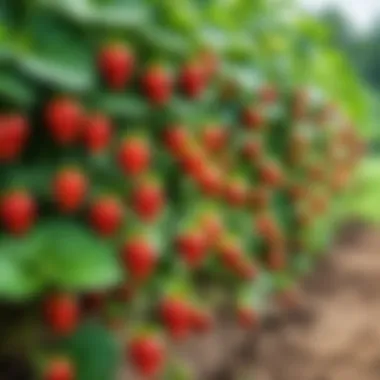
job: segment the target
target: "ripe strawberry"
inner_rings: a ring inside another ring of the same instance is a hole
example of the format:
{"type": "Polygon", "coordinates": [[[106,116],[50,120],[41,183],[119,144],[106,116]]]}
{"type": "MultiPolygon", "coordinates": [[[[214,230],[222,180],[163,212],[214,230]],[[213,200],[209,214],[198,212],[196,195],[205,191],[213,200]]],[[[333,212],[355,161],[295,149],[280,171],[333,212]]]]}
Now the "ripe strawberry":
{"type": "Polygon", "coordinates": [[[198,58],[204,74],[203,74],[206,80],[207,81],[208,81],[216,74],[217,74],[219,67],[219,59],[215,52],[208,48],[204,48],[200,53],[198,58]]]}
{"type": "Polygon", "coordinates": [[[119,149],[118,158],[119,164],[121,168],[125,175],[132,175],[132,176],[141,174],[147,170],[150,164],[151,159],[151,155],[150,148],[147,141],[141,138],[137,137],[129,137],[124,140],[121,145],[119,149]]]}
{"type": "Polygon", "coordinates": [[[72,363],[67,359],[63,358],[59,358],[50,362],[44,373],[43,380],[74,380],[76,376],[74,370],[72,363]]]}
{"type": "Polygon", "coordinates": [[[165,145],[169,151],[174,157],[178,158],[182,157],[187,147],[190,140],[187,130],[183,126],[179,125],[175,125],[170,127],[165,131],[164,136],[164,141],[165,145]]]}
{"type": "Polygon", "coordinates": [[[195,99],[200,97],[204,91],[206,86],[206,79],[204,71],[199,62],[189,62],[183,66],[179,79],[179,84],[184,93],[191,98],[195,99]]]}
{"type": "Polygon", "coordinates": [[[239,264],[236,269],[236,271],[239,277],[243,279],[248,281],[253,279],[256,277],[257,273],[257,268],[253,263],[246,259],[241,259],[239,264]]]}
{"type": "Polygon", "coordinates": [[[204,234],[208,247],[214,247],[221,238],[222,234],[223,234],[224,228],[223,222],[218,214],[210,212],[208,212],[201,216],[200,226],[204,234]]]}
{"type": "Polygon", "coordinates": [[[267,254],[267,262],[268,268],[272,271],[283,271],[285,268],[287,264],[286,255],[284,250],[274,247],[272,248],[271,248],[267,254]]]}
{"type": "Polygon", "coordinates": [[[104,150],[108,146],[110,142],[112,129],[111,124],[109,119],[103,115],[99,114],[95,114],[87,118],[85,124],[83,132],[83,136],[84,142],[88,150],[92,153],[98,153],[104,150]]]}
{"type": "Polygon", "coordinates": [[[140,217],[144,221],[149,222],[155,220],[159,215],[162,211],[164,206],[164,197],[163,190],[161,186],[157,181],[153,180],[145,180],[140,183],[137,186],[134,190],[132,196],[132,206],[135,211],[140,217]]]}
{"type": "Polygon", "coordinates": [[[14,160],[19,157],[24,147],[30,132],[30,128],[25,118],[20,115],[15,114],[13,115],[4,115],[0,116],[0,164],[3,162],[9,162],[14,160]]]}
{"type": "Polygon", "coordinates": [[[204,233],[199,230],[193,229],[182,233],[177,239],[176,244],[179,253],[185,262],[191,267],[196,267],[200,265],[205,257],[207,246],[207,242],[204,233]]]}
{"type": "Polygon", "coordinates": [[[250,139],[246,141],[245,141],[243,146],[242,147],[242,154],[245,159],[253,163],[257,163],[259,160],[263,155],[263,148],[262,141],[257,139],[250,139]]]}
{"type": "Polygon", "coordinates": [[[151,275],[155,269],[157,261],[157,253],[149,242],[145,237],[141,236],[137,236],[129,239],[124,244],[122,248],[121,255],[122,260],[126,269],[134,280],[141,282],[147,280],[151,275]]]}
{"type": "Polygon", "coordinates": [[[197,333],[205,333],[211,329],[214,322],[211,314],[204,310],[200,309],[193,308],[191,311],[191,329],[197,333]]]}
{"type": "Polygon", "coordinates": [[[272,240],[276,239],[279,235],[279,227],[276,222],[273,216],[269,214],[263,213],[259,215],[258,215],[256,220],[255,227],[257,232],[261,237],[266,239],[268,240],[272,240]]]}
{"type": "Polygon", "coordinates": [[[178,340],[182,340],[188,337],[190,332],[191,324],[191,315],[189,305],[184,301],[178,298],[170,297],[162,301],[160,305],[160,313],[163,323],[169,332],[172,338],[178,340]]]}
{"type": "Polygon", "coordinates": [[[53,197],[61,212],[70,213],[77,211],[83,202],[87,192],[88,187],[88,183],[87,179],[79,169],[73,168],[69,168],[61,170],[57,173],[54,179],[52,189],[53,193],[53,197]]]}
{"type": "Polygon", "coordinates": [[[48,128],[54,140],[59,144],[65,146],[75,143],[80,136],[82,124],[82,114],[83,112],[81,107],[75,100],[68,98],[58,98],[51,101],[47,106],[45,113],[45,120],[48,128]]]}
{"type": "Polygon", "coordinates": [[[265,123],[264,115],[263,115],[262,111],[257,108],[254,107],[244,108],[242,115],[242,121],[243,123],[247,128],[257,130],[262,129],[265,123]]]}
{"type": "Polygon", "coordinates": [[[149,68],[145,73],[142,79],[143,90],[145,94],[153,104],[159,105],[163,105],[167,103],[170,99],[172,95],[172,80],[167,71],[162,67],[157,65],[149,68]]]}
{"type": "Polygon", "coordinates": [[[210,196],[216,196],[221,193],[221,191],[223,188],[223,178],[222,174],[220,170],[214,166],[207,164],[205,164],[199,168],[199,172],[195,173],[194,170],[195,179],[199,186],[203,194],[210,196]]]}
{"type": "Polygon", "coordinates": [[[222,262],[227,269],[231,270],[236,273],[239,269],[243,255],[241,250],[237,243],[233,240],[228,239],[221,241],[219,248],[222,262]]]}
{"type": "Polygon", "coordinates": [[[238,322],[241,327],[245,329],[251,329],[257,327],[259,322],[259,318],[257,314],[252,308],[244,307],[239,307],[237,311],[238,322]]]}
{"type": "Polygon", "coordinates": [[[57,334],[62,335],[66,335],[70,334],[75,330],[77,326],[79,321],[80,313],[79,306],[76,299],[72,296],[68,294],[59,294],[51,296],[47,300],[45,306],[45,316],[48,323],[52,330],[57,334]]]}
{"type": "Polygon", "coordinates": [[[256,210],[261,210],[267,208],[270,202],[271,194],[271,192],[267,188],[263,186],[259,186],[249,191],[248,196],[248,201],[251,206],[256,210]]]}
{"type": "Polygon", "coordinates": [[[120,227],[123,220],[124,214],[123,206],[119,200],[113,197],[109,196],[105,196],[97,200],[92,204],[90,208],[89,215],[90,222],[92,226],[97,233],[102,236],[109,236],[115,234],[120,227]]]}
{"type": "Polygon", "coordinates": [[[268,161],[263,163],[259,169],[259,175],[261,180],[266,185],[275,187],[280,186],[283,181],[283,176],[282,172],[280,168],[275,162],[271,161],[268,161]]]}
{"type": "Polygon", "coordinates": [[[140,375],[151,377],[157,376],[162,369],[164,363],[165,357],[164,347],[160,339],[155,336],[151,335],[149,336],[143,336],[134,338],[130,343],[129,349],[129,353],[130,359],[133,365],[140,375]]]}
{"type": "Polygon", "coordinates": [[[185,173],[190,176],[197,177],[202,170],[204,169],[206,160],[205,155],[201,148],[196,145],[190,145],[186,150],[181,158],[181,165],[185,173]]]}
{"type": "Polygon", "coordinates": [[[224,190],[224,196],[226,200],[229,205],[238,207],[243,206],[247,199],[247,194],[248,196],[246,185],[241,181],[237,179],[230,179],[232,180],[228,181],[224,190]]]}
{"type": "Polygon", "coordinates": [[[135,63],[135,58],[132,52],[125,46],[121,44],[106,45],[100,52],[98,65],[102,75],[109,87],[115,90],[122,90],[128,83],[132,76],[135,63]]]}
{"type": "Polygon", "coordinates": [[[227,142],[228,136],[226,129],[217,125],[209,125],[204,128],[202,135],[203,144],[206,150],[212,153],[216,153],[224,149],[227,142]]]}
{"type": "Polygon", "coordinates": [[[270,84],[268,84],[259,89],[259,98],[265,103],[273,103],[277,100],[278,96],[277,90],[275,86],[270,84]]]}
{"type": "Polygon", "coordinates": [[[27,192],[21,191],[13,191],[3,196],[0,202],[0,219],[6,230],[15,235],[21,235],[27,232],[31,227],[35,220],[37,208],[34,200],[27,192]]]}

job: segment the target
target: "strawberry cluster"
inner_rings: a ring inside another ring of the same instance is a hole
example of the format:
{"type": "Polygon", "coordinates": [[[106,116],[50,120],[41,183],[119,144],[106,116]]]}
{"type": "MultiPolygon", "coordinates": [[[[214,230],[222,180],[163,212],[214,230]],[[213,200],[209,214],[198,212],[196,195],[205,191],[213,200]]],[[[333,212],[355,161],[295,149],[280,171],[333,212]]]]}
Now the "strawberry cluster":
{"type": "MultiPolygon", "coordinates": [[[[205,333],[213,327],[212,303],[204,301],[200,278],[229,284],[236,293],[236,319],[243,328],[257,327],[259,316],[249,299],[238,297],[241,289],[251,288],[262,273],[291,274],[294,259],[310,249],[310,235],[317,225],[330,217],[336,195],[347,186],[362,149],[362,145],[354,129],[338,108],[314,99],[312,91],[286,88],[266,83],[248,90],[224,75],[221,61],[213,51],[201,51],[191,59],[182,63],[176,74],[158,62],[141,69],[137,56],[131,47],[118,43],[101,47],[94,64],[98,69],[100,87],[116,94],[135,91],[146,103],[145,122],[150,125],[125,128],[122,121],[86,100],[60,94],[46,100],[40,118],[46,138],[68,161],[61,160],[51,173],[44,196],[24,187],[5,188],[0,199],[0,220],[3,231],[16,239],[32,233],[39,220],[46,217],[65,218],[86,226],[93,232],[93,238],[111,243],[126,277],[119,287],[99,293],[73,294],[61,291],[49,295],[44,302],[44,320],[53,334],[60,337],[73,334],[88,311],[88,302],[91,298],[91,312],[104,318],[111,303],[124,311],[124,306],[153,293],[147,305],[143,302],[143,316],[165,330],[168,336],[176,342],[184,340],[193,333],[205,333]],[[196,120],[173,116],[177,98],[195,107],[196,120]],[[214,99],[206,111],[198,103],[208,98],[211,88],[214,99]],[[74,160],[69,159],[73,150],[81,152],[74,160]],[[155,118],[161,112],[167,112],[171,117],[155,118]]],[[[0,167],[28,166],[28,142],[38,144],[33,135],[35,127],[25,114],[8,114],[0,116],[0,167]]],[[[156,377],[164,368],[166,359],[165,345],[160,332],[144,329],[130,333],[126,354],[136,371],[146,377],[156,377]]],[[[45,380],[74,380],[74,369],[66,359],[58,358],[46,370],[45,380]]]]}

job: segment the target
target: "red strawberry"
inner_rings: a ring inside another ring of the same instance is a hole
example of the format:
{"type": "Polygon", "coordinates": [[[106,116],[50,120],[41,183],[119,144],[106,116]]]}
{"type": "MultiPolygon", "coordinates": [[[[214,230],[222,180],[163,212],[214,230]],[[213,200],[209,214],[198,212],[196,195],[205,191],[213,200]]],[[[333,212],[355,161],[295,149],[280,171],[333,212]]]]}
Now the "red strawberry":
{"type": "Polygon", "coordinates": [[[52,136],[57,143],[64,146],[72,144],[80,137],[82,120],[82,108],[75,100],[67,98],[57,98],[49,103],[45,111],[45,120],[52,136]]]}
{"type": "Polygon", "coordinates": [[[172,337],[177,340],[181,340],[187,338],[190,332],[191,324],[191,318],[190,309],[187,303],[178,298],[167,298],[161,303],[160,308],[160,314],[163,322],[172,337]]]}
{"type": "Polygon", "coordinates": [[[269,252],[267,254],[267,264],[269,269],[273,271],[281,271],[285,269],[287,263],[285,251],[283,249],[274,247],[270,248],[269,252]]]}
{"type": "Polygon", "coordinates": [[[108,236],[112,235],[117,232],[121,225],[123,220],[124,214],[123,206],[119,200],[110,196],[106,196],[101,198],[96,201],[91,205],[89,214],[90,222],[94,229],[99,235],[104,236],[108,236]]]}
{"type": "Polygon", "coordinates": [[[27,192],[21,191],[13,191],[3,196],[0,203],[0,219],[6,230],[15,235],[21,235],[27,232],[31,227],[35,220],[37,208],[34,200],[27,192]]]}
{"type": "Polygon", "coordinates": [[[161,341],[155,336],[140,336],[142,337],[137,337],[132,340],[129,347],[129,354],[131,362],[138,372],[140,374],[144,376],[151,377],[157,376],[162,369],[164,363],[165,355],[164,351],[164,347],[161,341]]]}
{"type": "Polygon", "coordinates": [[[216,196],[221,193],[221,191],[223,188],[223,177],[221,172],[217,167],[210,165],[206,164],[201,167],[197,173],[194,171],[195,178],[201,190],[205,195],[212,196],[216,196]]]}
{"type": "Polygon", "coordinates": [[[249,261],[245,259],[246,260],[242,259],[241,260],[239,264],[236,269],[237,274],[243,279],[248,281],[253,279],[256,277],[257,273],[257,269],[255,265],[249,261]]]}
{"type": "Polygon", "coordinates": [[[271,193],[270,193],[269,189],[266,188],[262,186],[261,186],[251,190],[248,195],[248,202],[251,204],[253,208],[257,210],[261,210],[267,208],[270,202],[271,193]]]}
{"type": "Polygon", "coordinates": [[[132,76],[135,63],[135,58],[131,51],[125,46],[121,44],[112,44],[104,47],[101,51],[99,57],[99,68],[103,77],[108,85],[110,87],[115,90],[122,90],[128,83],[132,76]]]}
{"type": "Polygon", "coordinates": [[[50,362],[44,373],[43,380],[74,380],[75,376],[74,369],[71,362],[67,359],[63,358],[59,358],[54,360],[50,362]]]}
{"type": "Polygon", "coordinates": [[[237,313],[238,321],[240,326],[245,329],[250,329],[258,326],[259,320],[259,318],[257,314],[252,308],[244,307],[239,307],[237,313]]]}
{"type": "Polygon", "coordinates": [[[100,114],[96,114],[87,118],[84,129],[83,134],[84,141],[87,148],[91,153],[97,153],[102,151],[108,146],[110,142],[112,129],[110,121],[108,118],[100,114]]]}
{"type": "Polygon", "coordinates": [[[181,234],[177,239],[177,248],[180,254],[184,260],[190,267],[194,267],[199,266],[205,257],[207,246],[207,241],[205,235],[201,231],[197,230],[190,230],[181,234]]]}
{"type": "Polygon", "coordinates": [[[197,177],[204,168],[206,159],[204,153],[199,146],[195,145],[190,145],[186,150],[181,158],[181,164],[183,169],[187,175],[197,177]]]}
{"type": "Polygon", "coordinates": [[[243,124],[248,128],[251,129],[257,129],[255,130],[261,129],[264,125],[265,122],[264,117],[262,113],[259,109],[252,107],[243,110],[242,119],[243,124]]]}
{"type": "Polygon", "coordinates": [[[225,188],[224,192],[224,196],[227,202],[232,206],[243,206],[247,199],[247,189],[244,183],[238,180],[232,180],[228,181],[225,188]]]}
{"type": "Polygon", "coordinates": [[[243,157],[253,163],[257,163],[259,160],[263,155],[263,146],[261,140],[255,139],[251,139],[249,140],[244,142],[244,144],[242,148],[242,153],[243,157]]]}
{"type": "Polygon", "coordinates": [[[283,180],[283,176],[282,172],[280,168],[276,163],[271,161],[267,161],[262,164],[259,170],[259,173],[261,181],[266,185],[275,187],[280,186],[283,180]]]}
{"type": "Polygon", "coordinates": [[[183,126],[179,125],[169,127],[165,132],[164,137],[164,142],[167,148],[174,157],[178,158],[182,157],[187,147],[189,140],[188,132],[183,126]]]}
{"type": "Polygon", "coordinates": [[[265,213],[258,215],[255,225],[257,231],[260,236],[266,239],[270,239],[271,240],[276,238],[279,234],[279,228],[273,216],[265,213]]]}
{"type": "Polygon", "coordinates": [[[212,76],[216,74],[218,72],[219,66],[219,59],[215,52],[208,48],[204,48],[200,53],[199,57],[199,61],[204,73],[206,80],[210,80],[212,76]]]}
{"type": "Polygon", "coordinates": [[[0,164],[3,162],[9,162],[15,160],[21,153],[23,149],[27,139],[30,131],[29,126],[26,120],[23,116],[19,115],[4,115],[0,117],[0,164]]]}
{"type": "Polygon", "coordinates": [[[141,219],[147,222],[152,221],[158,217],[162,210],[164,205],[164,196],[163,191],[161,187],[157,181],[153,181],[145,180],[138,185],[134,191],[132,195],[132,205],[135,212],[139,215],[141,219]]]}
{"type": "Polygon", "coordinates": [[[127,175],[138,175],[146,171],[150,164],[151,159],[151,155],[150,148],[147,141],[141,138],[137,137],[129,137],[124,140],[121,145],[119,149],[118,158],[119,164],[123,172],[127,175]]]}
{"type": "Polygon", "coordinates": [[[204,234],[208,247],[214,247],[221,237],[223,233],[224,227],[223,222],[218,214],[208,212],[202,216],[200,223],[201,228],[204,232],[204,234]]]}
{"type": "Polygon", "coordinates": [[[243,255],[241,250],[235,241],[227,239],[221,242],[219,247],[222,261],[225,267],[233,271],[233,272],[237,272],[239,269],[243,255]]]}
{"type": "Polygon", "coordinates": [[[191,326],[193,330],[194,331],[198,333],[204,333],[208,331],[212,328],[213,322],[214,322],[211,314],[204,310],[200,309],[196,309],[194,308],[191,312],[191,326]]]}
{"type": "Polygon", "coordinates": [[[202,138],[203,144],[206,150],[213,153],[221,151],[225,146],[227,142],[228,136],[226,129],[222,127],[215,125],[207,125],[202,134],[202,138]]]}
{"type": "Polygon", "coordinates": [[[179,79],[179,83],[184,93],[191,98],[197,98],[201,96],[205,88],[206,83],[203,69],[199,63],[195,62],[188,62],[182,69],[179,79]]]}
{"type": "Polygon", "coordinates": [[[261,100],[265,103],[272,103],[276,101],[278,97],[278,95],[277,90],[275,86],[270,84],[268,84],[259,89],[259,96],[261,100]]]}
{"type": "Polygon", "coordinates": [[[88,182],[87,179],[82,172],[75,168],[68,168],[62,170],[56,174],[53,183],[53,197],[57,204],[61,212],[70,213],[77,211],[83,202],[85,198],[88,186],[88,182]]]}
{"type": "Polygon", "coordinates": [[[147,280],[154,271],[156,266],[157,260],[157,254],[152,246],[145,237],[139,236],[132,238],[125,242],[122,248],[121,255],[125,268],[127,269],[131,277],[139,282],[147,280]]]}
{"type": "Polygon", "coordinates": [[[45,313],[46,319],[49,325],[53,331],[57,334],[62,335],[66,335],[70,334],[75,330],[77,326],[79,321],[80,313],[79,306],[77,300],[72,296],[68,294],[57,294],[47,299],[45,306],[45,313]]]}
{"type": "Polygon", "coordinates": [[[157,65],[150,68],[145,73],[142,79],[143,90],[145,94],[153,104],[159,105],[163,105],[167,103],[170,99],[172,95],[172,80],[167,71],[162,67],[157,65]]]}

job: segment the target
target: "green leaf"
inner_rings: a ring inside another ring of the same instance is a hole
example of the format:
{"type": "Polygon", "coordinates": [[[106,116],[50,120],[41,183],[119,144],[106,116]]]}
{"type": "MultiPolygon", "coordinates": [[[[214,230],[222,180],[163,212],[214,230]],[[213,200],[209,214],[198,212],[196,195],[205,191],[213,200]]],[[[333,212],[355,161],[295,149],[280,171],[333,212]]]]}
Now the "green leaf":
{"type": "Polygon", "coordinates": [[[7,101],[20,107],[28,107],[34,103],[35,99],[35,95],[33,87],[29,85],[25,79],[18,74],[12,72],[2,71],[0,74],[0,97],[5,99],[7,101]]]}
{"type": "Polygon", "coordinates": [[[117,259],[112,246],[101,241],[84,228],[73,223],[55,222],[51,222],[48,224],[42,224],[39,228],[37,235],[42,237],[44,241],[44,246],[40,256],[40,270],[48,280],[58,287],[79,291],[84,291],[94,289],[104,288],[116,285],[120,281],[121,273],[117,259]]]}
{"type": "Polygon", "coordinates": [[[119,361],[119,347],[112,335],[104,327],[93,322],[87,322],[81,326],[74,336],[67,341],[64,346],[69,355],[74,360],[76,371],[76,378],[79,380],[106,380],[115,379],[119,361]]]}

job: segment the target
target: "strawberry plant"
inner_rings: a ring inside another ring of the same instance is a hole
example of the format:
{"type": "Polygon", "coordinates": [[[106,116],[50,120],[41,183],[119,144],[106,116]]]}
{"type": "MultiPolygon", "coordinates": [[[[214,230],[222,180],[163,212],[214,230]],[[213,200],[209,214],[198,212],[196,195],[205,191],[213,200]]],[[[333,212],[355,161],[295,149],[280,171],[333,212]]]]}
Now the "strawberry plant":
{"type": "Polygon", "coordinates": [[[3,28],[0,85],[0,222],[0,294],[4,311],[20,306],[25,312],[19,321],[6,321],[5,346],[16,340],[15,351],[25,351],[43,379],[109,380],[115,378],[122,356],[135,372],[146,377],[165,376],[170,358],[164,341],[178,342],[193,334],[211,330],[218,297],[209,289],[221,289],[233,305],[237,323],[244,328],[255,328],[266,303],[287,292],[327,244],[336,219],[337,197],[346,189],[361,152],[361,139],[345,110],[347,103],[318,80],[311,55],[296,55],[292,64],[288,52],[281,52],[266,42],[266,32],[289,31],[285,35],[295,47],[302,43],[279,18],[261,30],[259,19],[268,15],[268,2],[237,1],[233,4],[181,1],[181,12],[169,1],[65,1],[40,0],[31,3],[6,1],[1,9],[3,28]],[[296,80],[299,64],[310,64],[310,74],[296,80]],[[22,339],[25,325],[34,332],[30,339],[22,339]],[[290,64],[285,74],[274,57],[290,64]]]}

